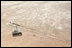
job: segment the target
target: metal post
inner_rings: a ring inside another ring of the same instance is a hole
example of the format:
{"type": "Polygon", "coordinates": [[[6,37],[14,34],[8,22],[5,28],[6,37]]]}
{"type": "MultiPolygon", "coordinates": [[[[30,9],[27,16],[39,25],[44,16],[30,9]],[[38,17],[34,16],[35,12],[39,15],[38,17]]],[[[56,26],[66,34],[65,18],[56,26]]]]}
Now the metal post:
{"type": "Polygon", "coordinates": [[[16,30],[18,30],[18,27],[16,25],[16,30]]]}

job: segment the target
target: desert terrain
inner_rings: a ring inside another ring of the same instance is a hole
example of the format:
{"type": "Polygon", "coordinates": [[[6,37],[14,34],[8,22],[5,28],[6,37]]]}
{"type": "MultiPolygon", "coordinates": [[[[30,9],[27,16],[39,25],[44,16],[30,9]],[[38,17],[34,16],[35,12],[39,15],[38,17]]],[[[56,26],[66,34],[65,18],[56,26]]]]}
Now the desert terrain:
{"type": "Polygon", "coordinates": [[[1,47],[71,47],[71,1],[1,1],[1,47]],[[22,32],[22,36],[18,36],[14,37],[12,35],[13,30],[14,32],[15,26],[10,24],[10,22],[16,23],[22,26],[18,27],[20,29],[18,30],[22,32]]]}

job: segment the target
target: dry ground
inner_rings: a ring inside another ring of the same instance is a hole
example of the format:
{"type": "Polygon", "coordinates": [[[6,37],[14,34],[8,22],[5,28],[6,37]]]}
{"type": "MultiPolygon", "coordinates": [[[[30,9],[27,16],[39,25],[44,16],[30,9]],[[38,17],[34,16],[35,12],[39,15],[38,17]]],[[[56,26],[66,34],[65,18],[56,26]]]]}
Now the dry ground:
{"type": "Polygon", "coordinates": [[[71,44],[71,2],[69,1],[1,1],[1,46],[4,47],[67,47],[69,46],[70,48],[71,44]],[[18,28],[20,29],[18,30],[22,31],[23,35],[22,36],[14,37],[13,38],[12,33],[15,28],[14,26],[10,26],[9,22],[11,22],[9,21],[19,24],[23,26],[18,28]]]}

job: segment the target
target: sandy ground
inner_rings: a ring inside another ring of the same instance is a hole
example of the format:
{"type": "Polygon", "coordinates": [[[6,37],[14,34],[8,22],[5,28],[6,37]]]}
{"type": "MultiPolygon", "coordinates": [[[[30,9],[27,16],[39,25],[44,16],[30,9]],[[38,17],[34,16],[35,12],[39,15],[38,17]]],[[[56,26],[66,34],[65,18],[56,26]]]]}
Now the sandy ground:
{"type": "Polygon", "coordinates": [[[71,45],[71,2],[69,1],[1,1],[1,46],[4,47],[70,47],[71,45]],[[21,25],[23,27],[19,27],[19,31],[22,31],[22,33],[24,35],[20,36],[14,37],[13,38],[12,33],[15,28],[14,26],[10,26],[10,22],[9,24],[10,21],[21,25]]]}

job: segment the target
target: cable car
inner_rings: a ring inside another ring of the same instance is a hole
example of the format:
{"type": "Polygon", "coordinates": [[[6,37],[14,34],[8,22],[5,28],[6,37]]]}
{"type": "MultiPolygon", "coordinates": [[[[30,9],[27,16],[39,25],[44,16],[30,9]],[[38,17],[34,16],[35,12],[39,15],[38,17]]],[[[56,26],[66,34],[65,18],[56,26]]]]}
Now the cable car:
{"type": "Polygon", "coordinates": [[[9,22],[14,25],[15,25],[16,29],[12,32],[12,35],[13,37],[18,36],[22,36],[22,31],[21,33],[18,29],[18,26],[22,26],[15,23],[13,23],[9,22]]]}
{"type": "Polygon", "coordinates": [[[19,30],[14,30],[12,33],[13,37],[16,36],[22,36],[22,32],[18,31],[19,30]]]}

